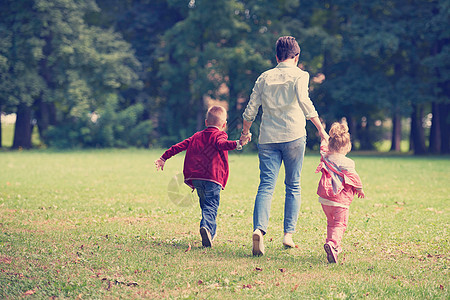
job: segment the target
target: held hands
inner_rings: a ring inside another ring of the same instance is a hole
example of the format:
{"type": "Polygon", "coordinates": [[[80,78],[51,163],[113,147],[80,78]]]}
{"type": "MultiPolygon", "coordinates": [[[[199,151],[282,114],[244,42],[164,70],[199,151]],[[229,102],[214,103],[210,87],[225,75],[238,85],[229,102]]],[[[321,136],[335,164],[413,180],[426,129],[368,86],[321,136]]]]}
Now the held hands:
{"type": "Polygon", "coordinates": [[[363,190],[364,189],[356,189],[356,193],[359,199],[360,198],[365,198],[365,194],[363,190]]]}
{"type": "Polygon", "coordinates": [[[239,141],[241,143],[239,144],[243,146],[246,145],[249,141],[250,143],[252,135],[249,131],[247,134],[244,134],[242,131],[239,141]]]}
{"type": "Polygon", "coordinates": [[[165,161],[160,158],[156,160],[154,161],[156,162],[154,162],[156,166],[157,172],[160,168],[163,171],[164,166],[165,162],[165,161]]]}

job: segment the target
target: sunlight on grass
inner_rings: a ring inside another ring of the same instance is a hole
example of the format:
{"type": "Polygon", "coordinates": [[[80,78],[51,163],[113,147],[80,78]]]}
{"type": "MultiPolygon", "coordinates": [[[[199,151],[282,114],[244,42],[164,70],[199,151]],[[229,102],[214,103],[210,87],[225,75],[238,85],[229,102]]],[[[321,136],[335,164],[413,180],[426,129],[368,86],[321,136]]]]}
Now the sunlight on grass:
{"type": "MultiPolygon", "coordinates": [[[[14,135],[14,124],[1,124],[2,128],[2,147],[7,148],[8,148],[12,147],[13,143],[14,135]]],[[[37,126],[34,126],[32,136],[32,144],[34,147],[38,147],[42,144],[40,140],[37,126]]]]}
{"type": "MultiPolygon", "coordinates": [[[[326,221],[315,194],[320,174],[313,173],[319,161],[319,155],[306,155],[302,175],[302,202],[295,240],[300,248],[285,250],[281,243],[282,234],[284,179],[281,171],[272,206],[269,231],[265,237],[266,255],[262,257],[251,257],[251,237],[253,204],[259,180],[258,161],[256,154],[230,154],[230,178],[226,189],[222,192],[218,218],[218,236],[212,249],[202,249],[198,231],[200,212],[194,192],[192,204],[180,206],[168,198],[168,183],[182,171],[183,154],[167,161],[164,172],[156,172],[153,162],[163,151],[155,150],[113,150],[66,152],[40,151],[0,152],[0,162],[3,167],[0,173],[0,298],[20,298],[28,293],[38,298],[62,297],[75,298],[249,298],[315,298],[421,299],[426,298],[449,299],[449,276],[448,203],[450,191],[448,185],[450,162],[449,158],[353,156],[366,191],[367,199],[355,199],[350,209],[349,225],[343,241],[344,250],[337,265],[327,264],[323,246],[326,233],[326,221]]],[[[185,195],[191,193],[188,187],[182,186],[178,193],[185,195]]]]}

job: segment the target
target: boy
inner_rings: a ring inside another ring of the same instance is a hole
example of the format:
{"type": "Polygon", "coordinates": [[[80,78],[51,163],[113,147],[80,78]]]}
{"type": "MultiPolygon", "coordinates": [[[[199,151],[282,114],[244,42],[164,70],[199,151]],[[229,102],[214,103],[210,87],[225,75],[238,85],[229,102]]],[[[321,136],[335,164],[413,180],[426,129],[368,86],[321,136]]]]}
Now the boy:
{"type": "Polygon", "coordinates": [[[227,114],[226,110],[220,106],[213,106],[207,111],[205,123],[207,128],[194,134],[193,136],[169,148],[160,158],[155,161],[156,168],[162,170],[167,159],[185,150],[186,152],[183,171],[186,184],[197,191],[202,212],[202,218],[200,224],[200,231],[203,247],[211,247],[216,234],[216,219],[220,198],[220,191],[225,188],[229,174],[228,155],[228,150],[235,150],[248,142],[229,141],[226,133],[225,133],[227,114]]]}

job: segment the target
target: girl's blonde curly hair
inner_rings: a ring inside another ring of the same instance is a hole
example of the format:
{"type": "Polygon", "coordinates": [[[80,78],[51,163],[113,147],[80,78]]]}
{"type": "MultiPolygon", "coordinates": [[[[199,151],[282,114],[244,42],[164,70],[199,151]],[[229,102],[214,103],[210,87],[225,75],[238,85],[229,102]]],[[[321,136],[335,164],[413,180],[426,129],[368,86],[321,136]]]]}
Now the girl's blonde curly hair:
{"type": "Polygon", "coordinates": [[[337,122],[336,122],[332,124],[332,125],[329,132],[329,150],[333,152],[343,152],[347,153],[350,152],[352,146],[348,126],[345,124],[337,122]]]}

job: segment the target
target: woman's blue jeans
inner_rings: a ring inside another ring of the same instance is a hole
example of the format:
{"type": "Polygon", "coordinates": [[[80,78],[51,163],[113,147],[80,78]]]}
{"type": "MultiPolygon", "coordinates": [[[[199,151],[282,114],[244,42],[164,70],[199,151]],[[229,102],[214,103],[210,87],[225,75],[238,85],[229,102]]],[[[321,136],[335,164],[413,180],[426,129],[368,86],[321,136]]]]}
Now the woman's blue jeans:
{"type": "Polygon", "coordinates": [[[200,228],[204,227],[208,229],[213,239],[215,237],[217,228],[216,219],[220,201],[220,193],[222,189],[221,185],[216,183],[204,180],[192,180],[192,185],[196,188],[199,199],[200,205],[202,212],[202,218],[200,224],[200,228]]]}
{"type": "Polygon", "coordinates": [[[259,229],[265,234],[268,227],[271,203],[278,175],[282,162],[284,163],[285,169],[285,198],[284,221],[284,233],[294,233],[297,222],[301,199],[301,188],[300,186],[301,172],[305,150],[306,140],[306,136],[293,141],[282,143],[262,144],[258,145],[258,152],[260,168],[260,181],[254,207],[253,222],[254,230],[259,229]]]}

